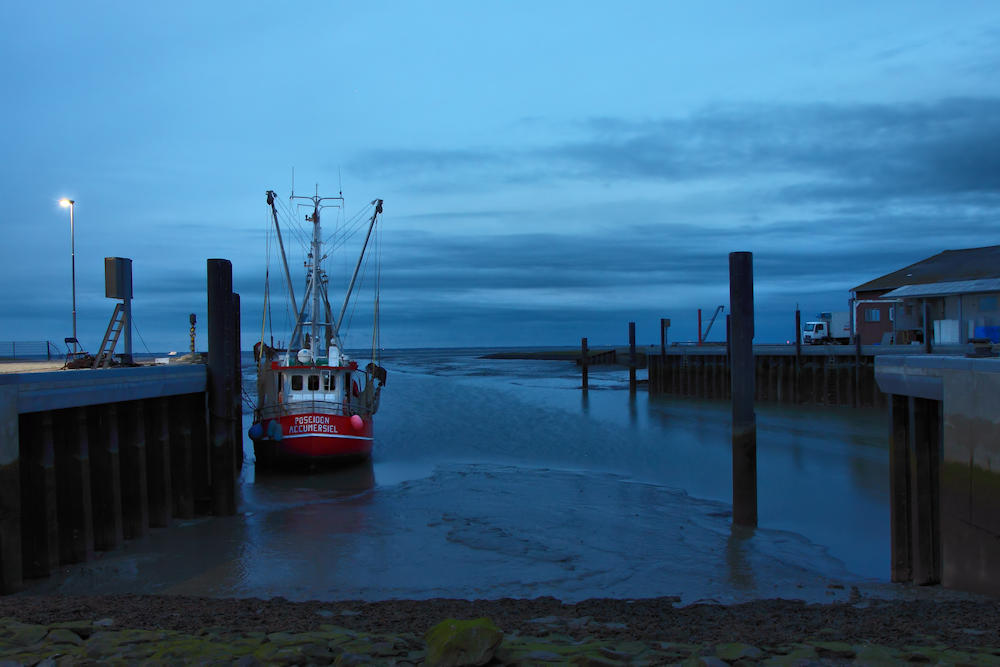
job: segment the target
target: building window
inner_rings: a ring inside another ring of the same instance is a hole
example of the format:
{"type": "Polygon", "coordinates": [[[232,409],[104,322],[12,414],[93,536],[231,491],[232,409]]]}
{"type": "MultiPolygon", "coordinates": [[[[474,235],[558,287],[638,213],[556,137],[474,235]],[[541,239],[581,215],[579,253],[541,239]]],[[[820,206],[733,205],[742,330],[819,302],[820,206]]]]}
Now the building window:
{"type": "Polygon", "coordinates": [[[880,309],[876,308],[869,308],[865,310],[865,322],[880,322],[880,309]]]}
{"type": "Polygon", "coordinates": [[[997,297],[993,296],[987,297],[979,297],[978,304],[978,311],[993,311],[997,310],[997,297]]]}
{"type": "Polygon", "coordinates": [[[889,319],[890,323],[894,321],[894,312],[895,308],[894,306],[890,306],[888,310],[889,319]]]}

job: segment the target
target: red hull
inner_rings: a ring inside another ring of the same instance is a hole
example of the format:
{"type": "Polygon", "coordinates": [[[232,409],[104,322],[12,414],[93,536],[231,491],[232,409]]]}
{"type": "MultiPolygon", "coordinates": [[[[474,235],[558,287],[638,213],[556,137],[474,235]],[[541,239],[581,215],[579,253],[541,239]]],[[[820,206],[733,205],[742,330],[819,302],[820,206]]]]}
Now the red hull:
{"type": "Polygon", "coordinates": [[[373,425],[371,417],[364,419],[361,429],[355,428],[349,416],[314,413],[283,415],[275,420],[264,420],[261,425],[264,433],[274,433],[275,427],[270,423],[277,420],[281,426],[281,437],[258,439],[254,444],[256,460],[261,464],[289,462],[346,462],[364,460],[370,457],[373,445],[373,425]]]}

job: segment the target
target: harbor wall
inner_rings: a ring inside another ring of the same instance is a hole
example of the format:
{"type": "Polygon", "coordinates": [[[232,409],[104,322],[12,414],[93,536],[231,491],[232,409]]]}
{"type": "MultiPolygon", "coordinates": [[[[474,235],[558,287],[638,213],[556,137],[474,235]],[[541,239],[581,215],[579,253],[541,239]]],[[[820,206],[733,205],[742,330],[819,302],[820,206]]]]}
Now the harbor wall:
{"type": "Polygon", "coordinates": [[[223,332],[211,338],[207,363],[0,374],[0,593],[17,592],[29,579],[49,576],[61,565],[89,561],[95,552],[119,549],[125,541],[145,536],[151,528],[167,526],[173,518],[233,514],[242,453],[238,316],[239,297],[231,291],[231,265],[228,260],[208,260],[209,329],[223,332]]]}
{"type": "Polygon", "coordinates": [[[1000,358],[981,358],[921,356],[907,357],[886,356],[876,360],[876,378],[882,390],[890,396],[890,448],[892,559],[893,581],[932,584],[994,595],[1000,594],[1000,572],[995,565],[1000,561],[1000,358]]]}

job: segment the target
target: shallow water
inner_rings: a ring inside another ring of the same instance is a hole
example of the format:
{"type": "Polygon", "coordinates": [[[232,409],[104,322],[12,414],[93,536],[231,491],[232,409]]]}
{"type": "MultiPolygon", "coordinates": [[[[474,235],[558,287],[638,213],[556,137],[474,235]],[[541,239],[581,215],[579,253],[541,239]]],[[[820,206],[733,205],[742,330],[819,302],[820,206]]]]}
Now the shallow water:
{"type": "MultiPolygon", "coordinates": [[[[590,392],[579,391],[579,371],[572,363],[480,359],[481,350],[419,350],[388,353],[383,362],[390,372],[377,421],[373,463],[329,474],[255,475],[249,441],[237,516],[183,521],[39,583],[28,592],[149,592],[307,599],[554,596],[569,601],[601,596],[632,597],[679,595],[686,602],[702,599],[729,601],[778,596],[818,600],[845,598],[851,584],[886,593],[889,570],[887,422],[885,411],[758,405],[758,478],[760,527],[754,531],[730,528],[730,408],[727,402],[628,396],[626,371],[592,367],[590,392]]],[[[252,364],[244,385],[253,393],[252,364]]]]}

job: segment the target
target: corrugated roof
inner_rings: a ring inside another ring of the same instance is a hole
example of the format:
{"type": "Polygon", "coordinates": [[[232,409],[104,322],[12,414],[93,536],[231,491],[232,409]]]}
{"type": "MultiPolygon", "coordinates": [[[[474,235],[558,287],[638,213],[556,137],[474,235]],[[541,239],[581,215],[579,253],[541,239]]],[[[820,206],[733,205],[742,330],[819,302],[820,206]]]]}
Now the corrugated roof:
{"type": "Polygon", "coordinates": [[[945,251],[926,259],[853,288],[857,292],[880,290],[891,290],[907,285],[912,285],[1000,278],[1000,245],[985,247],[945,251]]]}
{"type": "Polygon", "coordinates": [[[881,298],[907,298],[941,296],[989,292],[1000,292],[1000,278],[943,282],[907,285],[895,289],[883,294],[881,298]]]}

